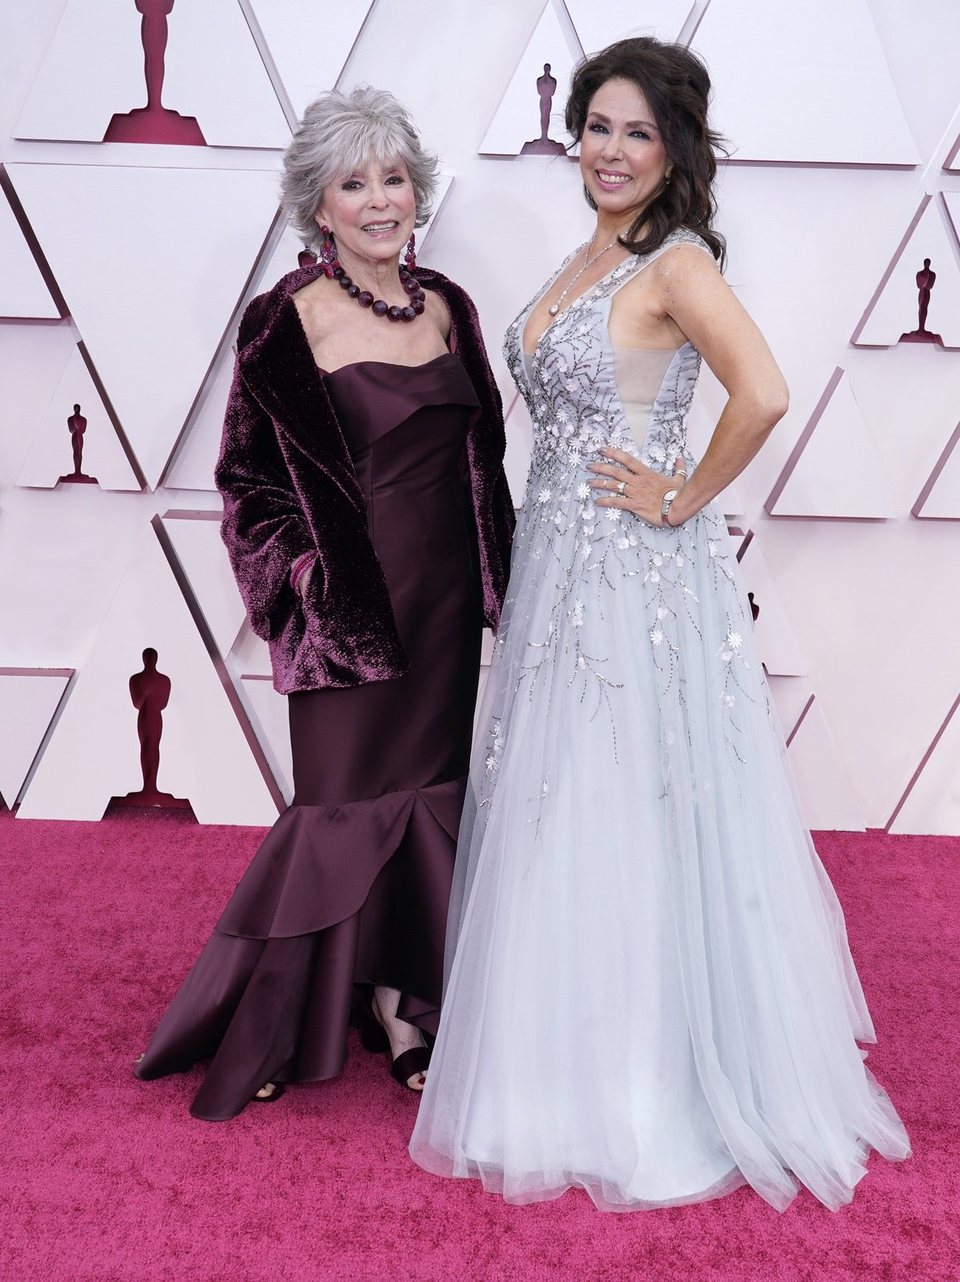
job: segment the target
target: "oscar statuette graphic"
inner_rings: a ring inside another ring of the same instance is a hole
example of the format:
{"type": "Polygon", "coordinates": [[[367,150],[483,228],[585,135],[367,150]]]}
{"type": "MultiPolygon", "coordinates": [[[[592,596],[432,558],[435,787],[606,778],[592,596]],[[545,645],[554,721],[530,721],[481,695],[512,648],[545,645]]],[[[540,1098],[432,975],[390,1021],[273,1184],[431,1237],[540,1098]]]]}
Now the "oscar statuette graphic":
{"type": "Polygon", "coordinates": [[[525,143],[521,149],[520,155],[566,155],[566,147],[548,137],[552,102],[557,88],[557,80],[551,73],[551,63],[545,63],[542,75],[535,81],[540,100],[540,137],[525,143]]]}
{"type": "Polygon", "coordinates": [[[918,322],[915,330],[901,334],[898,342],[919,343],[930,343],[944,346],[941,334],[930,332],[925,326],[932,292],[936,279],[936,274],[931,267],[931,260],[925,257],[922,268],[916,275],[916,283],[918,291],[918,322]]]}
{"type": "Polygon", "coordinates": [[[142,652],[143,670],[132,675],[128,681],[131,701],[138,712],[137,730],[140,746],[140,762],[142,777],[142,789],[111,799],[118,806],[189,808],[189,801],[158,790],[157,785],[160,761],[160,744],[163,727],[163,710],[168,706],[171,690],[171,679],[157,669],[158,652],[149,646],[142,652]]]}
{"type": "Polygon", "coordinates": [[[58,478],[58,483],[78,483],[97,484],[97,478],[84,473],[82,469],[82,457],[87,418],[81,414],[81,406],[76,402],[73,406],[73,413],[67,419],[67,425],[70,432],[74,467],[72,473],[63,475],[58,478]]]}
{"type": "Polygon", "coordinates": [[[144,73],[147,97],[146,106],[114,115],[104,136],[103,142],[148,143],[205,146],[205,140],[195,117],[186,116],[163,106],[161,100],[165,68],[165,55],[168,37],[168,18],[176,0],[135,0],[137,10],[142,15],[141,38],[144,54],[144,73]]]}

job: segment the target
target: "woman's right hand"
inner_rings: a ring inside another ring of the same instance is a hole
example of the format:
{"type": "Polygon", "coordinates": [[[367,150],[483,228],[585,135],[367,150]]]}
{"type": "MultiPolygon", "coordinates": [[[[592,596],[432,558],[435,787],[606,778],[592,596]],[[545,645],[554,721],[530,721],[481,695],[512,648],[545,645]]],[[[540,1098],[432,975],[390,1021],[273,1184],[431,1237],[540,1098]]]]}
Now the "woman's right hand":
{"type": "Polygon", "coordinates": [[[312,552],[305,552],[291,565],[289,584],[302,601],[305,598],[309,581],[316,561],[316,554],[312,552]]]}

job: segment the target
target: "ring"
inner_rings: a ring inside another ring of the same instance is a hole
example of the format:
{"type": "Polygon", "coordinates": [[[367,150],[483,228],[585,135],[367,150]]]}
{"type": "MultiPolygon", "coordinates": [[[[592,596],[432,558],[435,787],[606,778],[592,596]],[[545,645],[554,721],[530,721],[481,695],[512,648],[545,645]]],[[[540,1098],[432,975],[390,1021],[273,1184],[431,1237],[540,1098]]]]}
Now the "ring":
{"type": "Polygon", "coordinates": [[[618,491],[621,495],[625,492],[626,485],[625,481],[621,480],[616,487],[618,491]]]}

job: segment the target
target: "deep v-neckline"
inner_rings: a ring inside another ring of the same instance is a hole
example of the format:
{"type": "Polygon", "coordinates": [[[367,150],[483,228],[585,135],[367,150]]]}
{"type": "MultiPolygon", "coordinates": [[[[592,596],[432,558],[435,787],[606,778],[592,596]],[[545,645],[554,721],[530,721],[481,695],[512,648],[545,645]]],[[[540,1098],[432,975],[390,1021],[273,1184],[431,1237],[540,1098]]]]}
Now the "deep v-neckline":
{"type": "Polygon", "coordinates": [[[520,329],[520,353],[524,360],[535,358],[544,339],[565,316],[606,282],[616,271],[629,264],[640,261],[634,254],[617,263],[594,283],[572,299],[562,311],[549,321],[535,342],[531,351],[527,351],[525,342],[527,326],[532,313],[557,281],[565,269],[590,242],[585,243],[571,253],[532,301],[524,312],[520,329]]]}

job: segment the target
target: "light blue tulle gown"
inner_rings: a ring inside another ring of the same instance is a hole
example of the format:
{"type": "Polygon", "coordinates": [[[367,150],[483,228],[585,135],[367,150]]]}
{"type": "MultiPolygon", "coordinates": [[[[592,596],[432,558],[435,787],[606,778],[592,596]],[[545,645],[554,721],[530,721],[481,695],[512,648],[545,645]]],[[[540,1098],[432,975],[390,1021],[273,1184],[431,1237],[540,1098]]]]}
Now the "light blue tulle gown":
{"type": "Polygon", "coordinates": [[[836,897],[802,823],[721,512],[711,505],[677,529],[651,527],[627,512],[595,506],[587,468],[605,445],[629,451],[668,474],[686,449],[685,422],[701,360],[689,342],[673,352],[616,351],[607,324],[614,294],[657,256],[678,245],[706,246],[689,232],[677,232],[653,255],[626,260],[560,314],[525,361],[521,337],[532,303],[509,328],[504,351],[534,421],[533,458],[513,555],[507,601],[479,720],[461,835],[448,941],[449,973],[438,1039],[411,1145],[413,1160],[437,1175],[475,1177],[513,1203],[555,1197],[571,1186],[583,1187],[602,1210],[651,1208],[716,1197],[746,1182],[779,1210],[791,1202],[800,1181],[831,1209],[849,1200],[872,1147],[891,1159],[909,1155],[907,1135],[889,1100],[867,1071],[857,1043],[875,1039],[836,897]]]}

